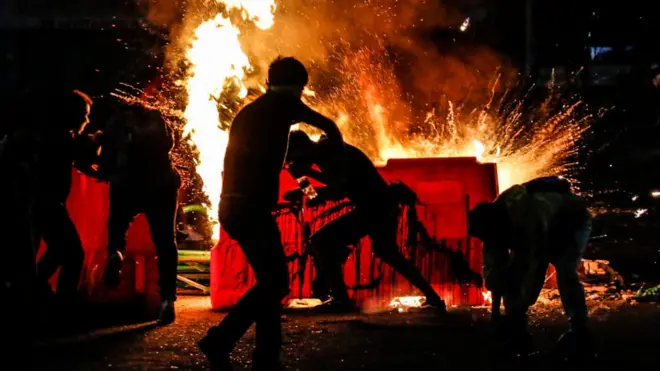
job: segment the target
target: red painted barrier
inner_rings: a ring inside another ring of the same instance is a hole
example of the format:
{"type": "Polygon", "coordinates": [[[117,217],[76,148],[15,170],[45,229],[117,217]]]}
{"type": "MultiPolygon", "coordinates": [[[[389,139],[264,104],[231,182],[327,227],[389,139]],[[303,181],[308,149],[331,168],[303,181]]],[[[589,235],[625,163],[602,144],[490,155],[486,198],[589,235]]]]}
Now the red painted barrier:
{"type": "MultiPolygon", "coordinates": [[[[380,171],[388,181],[402,181],[417,192],[422,204],[417,210],[420,219],[431,235],[453,249],[461,249],[475,272],[481,272],[481,246],[478,240],[470,239],[467,235],[467,211],[478,202],[494,200],[498,192],[496,168],[494,164],[480,164],[473,158],[392,159],[380,171]]],[[[255,283],[253,274],[237,244],[222,231],[220,241],[211,251],[211,299],[214,310],[232,306],[240,296],[255,283]]],[[[402,251],[409,257],[413,259],[418,267],[449,305],[478,305],[483,303],[482,290],[453,283],[447,259],[438,253],[420,251],[402,251]]],[[[278,212],[277,217],[287,255],[297,252],[302,253],[304,225],[309,224],[312,233],[329,220],[318,217],[331,204],[318,209],[306,209],[303,214],[285,209],[278,212]]],[[[364,239],[356,246],[345,267],[345,279],[349,286],[369,284],[378,274],[378,262],[373,259],[368,239],[364,239]]],[[[388,268],[384,266],[381,284],[373,290],[354,290],[353,297],[366,306],[372,300],[386,301],[395,296],[414,294],[413,289],[388,268]]],[[[295,261],[289,264],[292,280],[290,298],[310,297],[310,285],[314,275],[311,261],[295,261]],[[304,270],[299,269],[303,262],[304,270]]],[[[283,173],[281,179],[281,194],[297,186],[289,174],[283,173]]],[[[401,218],[399,231],[400,239],[405,237],[406,219],[401,218]]]]}
{"type": "MultiPolygon", "coordinates": [[[[137,217],[129,230],[127,237],[126,263],[122,273],[122,280],[119,288],[107,290],[101,282],[103,268],[106,260],[107,228],[107,222],[109,210],[109,192],[108,185],[97,181],[74,170],[72,178],[72,188],[67,203],[67,207],[80,236],[85,254],[85,260],[81,282],[81,291],[85,292],[89,300],[96,302],[121,302],[133,299],[137,295],[156,299],[151,301],[158,302],[158,290],[157,286],[158,274],[155,250],[150,235],[148,225],[144,216],[137,217]]],[[[39,255],[45,251],[46,245],[42,242],[39,255]]]]}
{"type": "MultiPolygon", "coordinates": [[[[473,158],[439,158],[435,159],[419,159],[391,160],[380,171],[390,181],[402,181],[416,191],[423,205],[418,207],[418,215],[430,234],[435,236],[438,241],[444,239],[449,247],[462,250],[474,271],[481,271],[481,246],[479,241],[467,237],[466,211],[478,202],[495,199],[498,189],[495,164],[480,164],[473,158]]],[[[97,302],[120,302],[147,295],[150,303],[158,304],[158,274],[155,253],[145,216],[139,216],[130,228],[127,238],[127,263],[123,272],[121,287],[114,290],[106,290],[100,281],[106,256],[107,220],[109,208],[108,186],[74,171],[72,189],[67,206],[81,238],[85,252],[85,261],[81,289],[86,291],[90,300],[97,302]]],[[[220,241],[211,251],[211,299],[213,309],[219,309],[233,305],[244,292],[254,284],[254,277],[239,247],[222,230],[220,241]]],[[[446,258],[436,253],[429,254],[421,251],[403,251],[407,256],[412,257],[419,268],[449,305],[469,304],[474,305],[482,304],[481,290],[452,283],[446,258]]],[[[304,224],[308,224],[312,233],[328,221],[339,216],[320,217],[321,213],[334,205],[326,205],[319,208],[307,209],[302,214],[286,209],[279,210],[277,217],[287,255],[303,251],[304,224]]],[[[345,278],[349,286],[369,283],[377,274],[378,262],[372,258],[369,242],[366,238],[356,247],[345,267],[345,278]]],[[[373,290],[353,292],[354,297],[364,304],[372,300],[388,300],[394,296],[414,294],[410,286],[385,267],[381,284],[373,290]]],[[[311,261],[305,261],[304,271],[300,271],[300,260],[289,264],[292,278],[290,298],[309,298],[314,272],[311,261]]],[[[281,173],[281,194],[298,186],[288,173],[281,173]]],[[[406,221],[403,217],[399,225],[400,239],[405,235],[406,221]]],[[[344,208],[339,214],[349,211],[344,208]]]]}

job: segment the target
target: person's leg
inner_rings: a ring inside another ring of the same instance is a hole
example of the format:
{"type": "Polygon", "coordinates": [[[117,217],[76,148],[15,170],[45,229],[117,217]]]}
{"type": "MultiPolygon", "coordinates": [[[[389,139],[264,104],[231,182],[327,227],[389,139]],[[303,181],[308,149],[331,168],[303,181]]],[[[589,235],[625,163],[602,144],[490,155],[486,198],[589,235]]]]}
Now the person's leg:
{"type": "MultiPolygon", "coordinates": [[[[53,293],[49,286],[49,280],[56,272],[59,267],[60,263],[59,257],[56,246],[53,247],[47,246],[45,251],[36,263],[36,279],[37,289],[40,294],[45,294],[52,295],[53,293]]],[[[57,232],[46,231],[53,226],[49,223],[54,220],[53,216],[53,207],[47,202],[40,201],[35,204],[33,216],[35,227],[35,241],[37,252],[39,248],[41,241],[46,234],[52,235],[57,232]]]]}
{"type": "Polygon", "coordinates": [[[322,280],[320,275],[319,277],[319,258],[315,253],[314,255],[313,262],[315,269],[316,274],[311,284],[311,297],[324,301],[323,300],[330,296],[330,289],[323,278],[322,280]]]}
{"type": "Polygon", "coordinates": [[[288,285],[289,275],[279,231],[277,225],[268,209],[256,209],[242,202],[222,201],[220,209],[220,220],[227,233],[239,244],[255,274],[257,282],[255,286],[248,291],[229,312],[220,324],[210,329],[206,337],[200,341],[200,347],[215,367],[220,368],[229,365],[228,355],[253,322],[257,322],[255,362],[266,368],[273,367],[278,362],[281,343],[281,301],[288,293],[288,285]]]}
{"type": "Polygon", "coordinates": [[[111,183],[110,190],[110,208],[107,226],[108,230],[108,238],[107,247],[108,255],[104,272],[103,279],[106,286],[111,287],[119,286],[121,269],[123,264],[123,257],[126,247],[126,234],[136,214],[136,208],[133,202],[133,198],[129,189],[113,187],[111,183]]]}
{"type": "Polygon", "coordinates": [[[3,258],[8,262],[0,271],[0,300],[10,305],[2,305],[0,312],[0,330],[15,337],[4,349],[10,358],[23,358],[16,356],[30,347],[38,321],[39,309],[45,304],[36,295],[36,267],[34,237],[34,232],[31,220],[30,206],[14,202],[10,200],[0,215],[0,235],[13,235],[12,244],[3,250],[3,258]]]}
{"type": "Polygon", "coordinates": [[[370,237],[372,241],[372,247],[374,254],[400,274],[414,286],[420,290],[426,297],[426,303],[442,311],[446,311],[446,307],[445,303],[413,263],[404,256],[400,251],[396,241],[397,225],[397,220],[395,216],[386,214],[380,215],[373,213],[369,219],[362,222],[369,224],[370,237]]]}
{"type": "Polygon", "coordinates": [[[330,222],[317,231],[310,239],[315,251],[314,262],[316,270],[316,277],[327,290],[329,295],[337,302],[346,301],[350,300],[344,278],[343,265],[344,261],[343,257],[347,244],[356,243],[367,234],[367,230],[361,222],[360,210],[354,210],[330,222]]]}
{"type": "Polygon", "coordinates": [[[587,356],[592,353],[592,341],[588,329],[588,313],[584,289],[579,279],[577,269],[586,248],[591,231],[591,221],[589,220],[584,226],[574,233],[573,239],[566,244],[567,248],[563,254],[552,262],[556,270],[558,286],[562,303],[570,325],[570,330],[559,339],[556,352],[567,358],[587,356]]]}
{"type": "MultiPolygon", "coordinates": [[[[60,212],[61,225],[60,236],[62,240],[62,244],[65,248],[62,249],[62,263],[57,282],[56,296],[68,300],[72,299],[76,294],[79,286],[84,259],[84,252],[79,234],[64,205],[61,205],[60,212]]],[[[44,234],[44,239],[48,245],[49,237],[44,234]]]]}
{"type": "Polygon", "coordinates": [[[38,211],[39,229],[46,245],[47,249],[37,267],[37,276],[42,285],[49,280],[58,268],[60,268],[57,284],[56,293],[58,297],[68,300],[73,298],[77,292],[84,258],[81,240],[64,204],[52,202],[47,205],[40,205],[38,211]]]}
{"type": "Polygon", "coordinates": [[[426,303],[442,311],[446,311],[446,305],[442,299],[423,276],[416,266],[401,253],[395,246],[378,246],[376,254],[396,272],[400,274],[414,286],[420,290],[426,296],[426,303]]]}
{"type": "Polygon", "coordinates": [[[161,190],[155,190],[153,197],[148,204],[145,214],[149,224],[151,234],[155,247],[158,259],[159,279],[160,296],[162,303],[160,318],[161,322],[166,323],[170,323],[174,321],[174,302],[176,299],[176,285],[177,275],[178,253],[176,242],[176,230],[175,226],[177,206],[178,188],[172,187],[168,187],[161,190]]]}
{"type": "Polygon", "coordinates": [[[564,254],[553,260],[552,264],[555,268],[557,277],[557,281],[561,299],[572,330],[580,331],[586,328],[587,322],[587,309],[584,288],[579,279],[577,270],[587,246],[591,231],[591,224],[590,221],[581,228],[575,232],[573,238],[568,244],[564,254]]]}
{"type": "Polygon", "coordinates": [[[324,300],[331,298],[336,303],[343,302],[347,303],[350,302],[350,298],[347,287],[344,280],[344,266],[348,257],[352,250],[347,246],[335,246],[331,248],[324,248],[319,252],[314,254],[315,278],[312,286],[314,297],[324,300]]]}
{"type": "Polygon", "coordinates": [[[521,286],[528,266],[527,262],[514,252],[511,256],[505,274],[505,287],[502,300],[504,301],[505,313],[501,320],[499,328],[502,341],[500,345],[502,355],[516,356],[529,354],[534,348],[531,336],[528,331],[528,309],[530,304],[522,295],[521,286]]]}
{"type": "Polygon", "coordinates": [[[265,265],[257,270],[262,272],[258,275],[255,270],[259,292],[260,304],[261,309],[256,311],[256,344],[253,370],[276,370],[279,365],[282,337],[281,321],[282,301],[289,293],[289,271],[279,229],[275,220],[271,217],[268,221],[264,220],[264,230],[267,235],[267,250],[254,254],[265,255],[266,259],[256,256],[248,258],[253,269],[259,262],[265,265]],[[256,264],[251,262],[256,260],[256,264]]]}

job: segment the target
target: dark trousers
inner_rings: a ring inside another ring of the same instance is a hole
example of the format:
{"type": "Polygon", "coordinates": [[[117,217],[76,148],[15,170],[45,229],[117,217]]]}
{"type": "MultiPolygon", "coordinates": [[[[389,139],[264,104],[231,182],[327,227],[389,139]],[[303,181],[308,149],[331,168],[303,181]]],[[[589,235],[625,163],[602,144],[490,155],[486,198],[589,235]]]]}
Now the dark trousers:
{"type": "Polygon", "coordinates": [[[176,219],[179,182],[174,183],[148,189],[133,188],[113,185],[110,186],[110,210],[108,222],[108,252],[112,253],[117,251],[124,252],[126,248],[126,234],[134,218],[139,214],[144,213],[148,222],[152,239],[154,243],[158,260],[160,296],[162,300],[176,300],[176,282],[178,259],[178,252],[175,238],[177,233],[175,225],[176,219]]]}
{"type": "MultiPolygon", "coordinates": [[[[0,270],[0,302],[4,303],[0,307],[0,333],[11,334],[13,339],[4,346],[1,355],[10,362],[15,358],[17,362],[25,362],[25,357],[20,355],[25,353],[26,347],[32,339],[38,305],[43,304],[35,295],[36,277],[35,254],[36,250],[35,241],[35,232],[32,224],[31,205],[23,199],[19,198],[17,193],[2,193],[13,198],[4,202],[2,212],[0,216],[0,232],[3,236],[2,249],[1,253],[5,262],[0,270]]],[[[0,190],[6,191],[5,187],[0,190]]]]}
{"type": "Polygon", "coordinates": [[[224,198],[220,205],[220,222],[227,234],[238,243],[254,272],[257,283],[235,305],[219,325],[209,330],[209,336],[215,338],[221,344],[219,351],[230,352],[252,324],[256,322],[256,348],[254,358],[257,363],[273,364],[278,361],[282,341],[281,326],[281,301],[289,293],[289,273],[278,227],[274,218],[267,207],[252,205],[248,200],[224,198]]]}
{"type": "Polygon", "coordinates": [[[396,239],[398,222],[394,206],[370,205],[357,205],[354,210],[338,218],[324,226],[311,237],[315,252],[315,264],[318,280],[325,281],[325,284],[317,283],[313,286],[330,288],[331,294],[336,300],[344,300],[348,298],[342,267],[348,255],[346,253],[348,245],[357,243],[362,238],[368,235],[371,239],[373,253],[405,278],[425,295],[429,301],[435,301],[441,299],[415,266],[399,250],[396,239]]]}
{"type": "MultiPolygon", "coordinates": [[[[588,317],[588,310],[583,286],[579,278],[577,271],[587,247],[592,228],[592,221],[590,217],[577,229],[559,233],[555,232],[550,243],[554,249],[549,261],[555,268],[560,297],[571,328],[576,331],[582,331],[586,329],[588,317]]],[[[504,299],[507,315],[525,319],[528,308],[536,302],[543,286],[536,287],[529,297],[522,297],[520,286],[526,270],[526,261],[516,262],[514,257],[514,262],[511,266],[507,284],[507,292],[504,299]]],[[[544,281],[546,268],[538,272],[544,277],[539,277],[539,283],[544,281]]]]}
{"type": "Polygon", "coordinates": [[[79,235],[64,203],[50,200],[38,200],[35,206],[34,213],[37,234],[36,236],[43,239],[46,245],[46,250],[37,264],[37,284],[41,287],[48,286],[48,280],[60,269],[57,281],[56,291],[57,297],[69,299],[76,295],[81,275],[84,258],[84,253],[79,235]]]}

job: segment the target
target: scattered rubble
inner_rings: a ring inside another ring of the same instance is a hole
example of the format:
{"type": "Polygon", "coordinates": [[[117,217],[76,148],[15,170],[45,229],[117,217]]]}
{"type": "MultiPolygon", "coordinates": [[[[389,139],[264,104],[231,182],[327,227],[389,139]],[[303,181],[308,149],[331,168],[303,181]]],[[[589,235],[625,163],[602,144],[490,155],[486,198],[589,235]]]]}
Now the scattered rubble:
{"type": "MultiPolygon", "coordinates": [[[[657,301],[660,297],[660,286],[649,288],[643,288],[638,289],[632,284],[626,285],[622,276],[612,268],[607,260],[592,260],[584,259],[578,269],[579,276],[584,286],[590,316],[596,320],[603,320],[612,311],[626,305],[631,306],[639,302],[657,301]]],[[[530,308],[530,313],[533,318],[539,319],[548,318],[564,311],[558,289],[549,287],[543,289],[535,305],[530,308]]],[[[484,306],[488,311],[492,308],[484,306]]]]}
{"type": "Polygon", "coordinates": [[[396,297],[391,300],[389,307],[391,310],[395,310],[399,312],[406,312],[411,310],[411,309],[423,307],[427,299],[423,296],[404,296],[402,297],[396,297]]]}
{"type": "Polygon", "coordinates": [[[622,287],[624,284],[623,276],[610,267],[610,262],[606,260],[595,260],[583,259],[581,264],[578,269],[578,272],[583,283],[592,284],[613,284],[622,287]]]}
{"type": "Polygon", "coordinates": [[[660,285],[648,288],[643,286],[637,291],[633,298],[634,300],[642,302],[653,302],[660,301],[660,285]]]}

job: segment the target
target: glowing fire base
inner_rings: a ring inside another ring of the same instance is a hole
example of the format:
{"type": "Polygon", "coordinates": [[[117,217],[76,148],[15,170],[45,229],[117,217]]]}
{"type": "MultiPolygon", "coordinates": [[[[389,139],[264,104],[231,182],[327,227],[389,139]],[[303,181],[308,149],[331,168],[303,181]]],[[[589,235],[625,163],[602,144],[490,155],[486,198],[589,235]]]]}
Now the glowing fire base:
{"type": "Polygon", "coordinates": [[[416,309],[424,308],[426,303],[426,296],[404,296],[402,297],[396,297],[391,300],[389,306],[390,310],[395,310],[399,312],[407,312],[416,309]]]}
{"type": "Polygon", "coordinates": [[[304,298],[302,299],[293,299],[288,302],[286,307],[290,309],[311,309],[319,306],[325,303],[319,299],[309,298],[304,298]]]}

